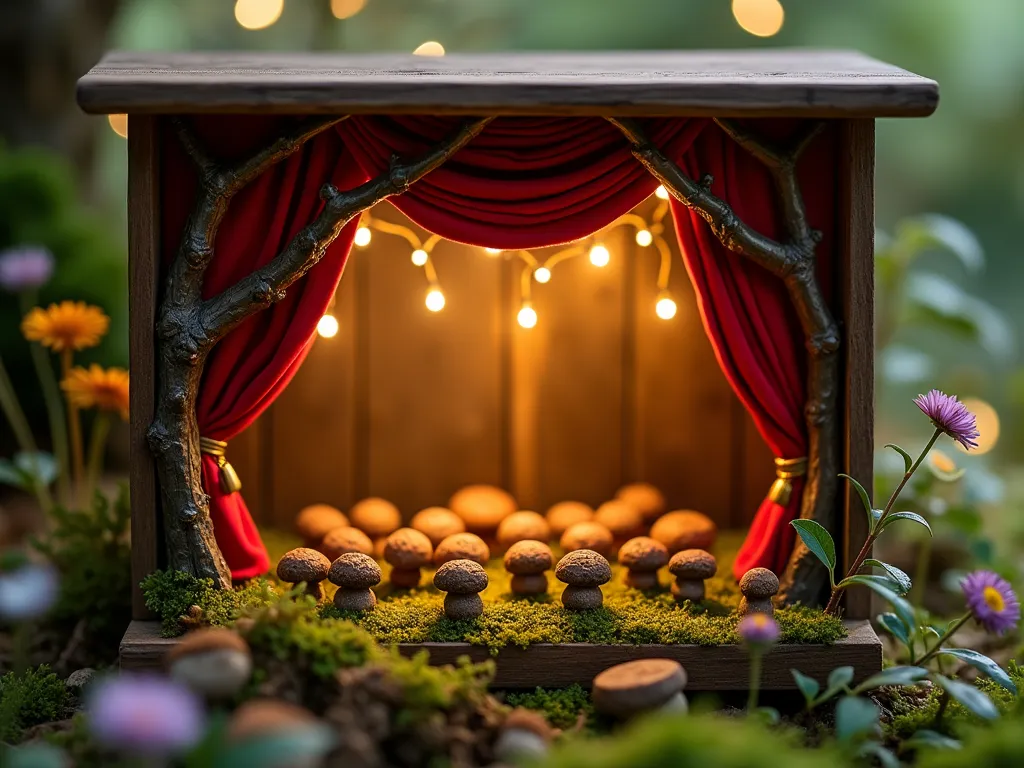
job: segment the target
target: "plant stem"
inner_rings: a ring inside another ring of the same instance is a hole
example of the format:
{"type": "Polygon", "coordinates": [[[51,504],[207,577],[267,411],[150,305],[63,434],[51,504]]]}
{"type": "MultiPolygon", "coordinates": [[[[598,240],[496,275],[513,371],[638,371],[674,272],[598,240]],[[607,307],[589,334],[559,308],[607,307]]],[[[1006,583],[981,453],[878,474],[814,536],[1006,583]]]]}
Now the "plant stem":
{"type": "Polygon", "coordinates": [[[102,465],[107,438],[110,430],[110,416],[100,411],[95,418],[91,430],[87,470],[86,493],[85,500],[86,504],[90,503],[95,491],[102,465]]]}
{"type": "Polygon", "coordinates": [[[757,707],[762,664],[762,660],[763,652],[757,648],[751,648],[750,655],[750,686],[747,703],[746,707],[748,714],[754,712],[757,707]]]}
{"type": "MultiPolygon", "coordinates": [[[[68,400],[68,426],[71,449],[73,472],[74,500],[77,505],[81,503],[80,491],[85,474],[83,445],[80,414],[78,409],[68,400]]],[[[64,349],[61,356],[62,368],[62,378],[66,379],[69,375],[72,367],[72,357],[73,353],[71,349],[64,349]]]]}
{"type": "Polygon", "coordinates": [[[53,502],[48,489],[45,484],[39,481],[41,475],[38,464],[38,448],[26,417],[15,392],[2,360],[0,360],[0,407],[9,423],[21,450],[32,456],[35,467],[36,482],[33,483],[33,490],[44,513],[49,514],[53,506],[53,502]]]}
{"type": "MultiPolygon", "coordinates": [[[[897,499],[934,445],[938,438],[943,433],[941,429],[936,428],[928,442],[914,463],[906,472],[898,485],[891,495],[874,527],[874,531],[869,534],[857,556],[854,560],[846,576],[848,578],[857,574],[871,550],[882,529],[882,524],[891,512],[897,499]]],[[[825,614],[835,614],[838,608],[839,598],[843,588],[834,587],[825,610],[825,614]]]]}
{"type": "Polygon", "coordinates": [[[920,666],[933,658],[941,650],[943,645],[949,640],[951,636],[963,626],[971,617],[972,613],[967,613],[951,625],[937,640],[934,646],[924,654],[921,658],[917,660],[916,665],[920,666]]]}

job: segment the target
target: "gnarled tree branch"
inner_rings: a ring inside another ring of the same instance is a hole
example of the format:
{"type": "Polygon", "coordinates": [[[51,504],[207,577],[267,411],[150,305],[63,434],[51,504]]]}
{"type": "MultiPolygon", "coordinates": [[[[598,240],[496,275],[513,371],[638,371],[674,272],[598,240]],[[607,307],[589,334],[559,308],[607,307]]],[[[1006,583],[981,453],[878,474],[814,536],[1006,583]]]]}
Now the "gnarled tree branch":
{"type": "MultiPolygon", "coordinates": [[[[820,123],[810,123],[784,146],[756,135],[739,124],[725,120],[715,121],[729,136],[768,168],[778,191],[787,234],[786,241],[777,241],[761,234],[740,220],[729,205],[710,192],[711,178],[706,176],[698,184],[649,140],[638,123],[632,119],[610,118],[632,144],[634,156],[658,178],[671,195],[706,220],[717,238],[729,249],[740,253],[784,280],[804,332],[809,356],[805,417],[808,434],[808,467],[800,517],[815,519],[835,535],[839,438],[836,407],[839,373],[838,349],[840,344],[838,327],[817,282],[815,248],[822,235],[809,225],[796,171],[799,158],[824,126],[820,123]]],[[[826,571],[799,539],[781,581],[786,602],[819,603],[827,583],[826,571]]]]}

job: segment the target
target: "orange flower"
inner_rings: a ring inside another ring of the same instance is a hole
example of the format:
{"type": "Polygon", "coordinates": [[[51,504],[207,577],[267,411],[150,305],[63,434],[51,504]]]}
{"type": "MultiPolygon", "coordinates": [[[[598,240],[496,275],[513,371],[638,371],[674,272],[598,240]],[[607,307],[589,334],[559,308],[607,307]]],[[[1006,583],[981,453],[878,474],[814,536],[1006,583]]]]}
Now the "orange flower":
{"type": "Polygon", "coordinates": [[[62,352],[68,350],[80,350],[97,345],[109,327],[109,319],[100,308],[88,305],[83,302],[64,301],[59,304],[52,304],[45,309],[38,307],[32,309],[24,318],[21,326],[22,334],[30,341],[36,341],[56,352],[62,352]]]}
{"type": "Polygon", "coordinates": [[[129,419],[129,374],[125,369],[113,367],[105,370],[93,363],[88,369],[77,367],[73,368],[60,384],[70,404],[79,409],[96,408],[107,411],[117,411],[125,421],[129,419]]]}

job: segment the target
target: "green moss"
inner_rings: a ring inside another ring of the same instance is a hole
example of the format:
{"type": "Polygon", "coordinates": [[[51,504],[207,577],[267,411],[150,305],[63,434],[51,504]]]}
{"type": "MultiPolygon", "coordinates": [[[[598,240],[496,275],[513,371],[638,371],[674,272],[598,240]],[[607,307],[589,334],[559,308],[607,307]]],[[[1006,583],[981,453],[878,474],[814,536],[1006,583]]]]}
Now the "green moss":
{"type": "Polygon", "coordinates": [[[1024,723],[1020,716],[1003,718],[987,727],[981,728],[972,728],[965,734],[962,748],[958,750],[922,750],[917,765],[921,768],[962,768],[962,766],[982,766],[986,768],[1009,768],[1021,765],[1021,760],[1024,753],[1024,723]]]}
{"type": "Polygon", "coordinates": [[[144,579],[141,584],[147,607],[161,618],[164,636],[175,636],[184,632],[180,619],[188,614],[192,606],[202,607],[204,621],[218,626],[237,620],[246,610],[268,605],[274,598],[278,591],[268,579],[258,579],[233,590],[216,590],[211,579],[200,579],[180,571],[157,571],[144,579]]]}
{"type": "Polygon", "coordinates": [[[534,692],[508,693],[505,698],[508,705],[514,707],[522,707],[540,712],[552,726],[566,731],[576,726],[582,715],[588,724],[594,722],[594,712],[589,693],[578,684],[574,684],[566,688],[554,689],[536,688],[534,692]]]}
{"type": "Polygon", "coordinates": [[[10,672],[0,678],[0,742],[13,743],[19,741],[24,729],[38,724],[61,719],[65,716],[69,701],[69,695],[63,680],[53,673],[46,664],[20,673],[10,672]]]}

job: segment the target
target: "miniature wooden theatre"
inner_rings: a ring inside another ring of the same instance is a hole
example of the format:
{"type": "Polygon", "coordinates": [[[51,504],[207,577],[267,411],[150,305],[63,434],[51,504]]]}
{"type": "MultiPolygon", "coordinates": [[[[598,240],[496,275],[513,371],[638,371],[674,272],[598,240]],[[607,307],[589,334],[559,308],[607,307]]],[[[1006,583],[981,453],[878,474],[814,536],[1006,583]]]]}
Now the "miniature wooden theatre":
{"type": "MultiPolygon", "coordinates": [[[[622,540],[655,531],[662,512],[697,509],[701,525],[746,531],[730,567],[736,579],[757,566],[779,575],[778,604],[820,605],[828,575],[795,537],[789,521],[802,516],[824,524],[849,560],[864,542],[863,517],[837,476],[845,471],[870,486],[872,446],[873,119],[931,114],[937,103],[936,83],[851,52],[775,51],[445,56],[229,54],[112,54],[81,79],[78,99],[87,112],[128,114],[133,568],[136,582],[160,567],[184,570],[225,588],[273,569],[256,525],[289,529],[300,509],[320,502],[351,512],[347,521],[380,540],[429,507],[451,507],[500,554],[510,543],[495,532],[505,515],[571,501],[595,507],[616,497],[640,510],[640,526],[624,525],[604,554],[612,561],[622,540]]],[[[746,685],[743,655],[735,646],[541,644],[501,651],[497,679],[506,686],[587,682],[609,663],[648,656],[676,657],[690,668],[691,687],[726,688],[746,685]]],[[[846,596],[847,636],[830,646],[783,646],[769,657],[765,685],[785,688],[794,657],[813,673],[849,662],[861,678],[881,667],[881,648],[869,625],[866,595],[846,596]]],[[[142,665],[163,649],[139,596],[121,660],[142,665]]],[[[464,643],[421,643],[439,663],[487,651],[464,643]]],[[[651,587],[620,558],[626,585],[651,587]]],[[[387,557],[398,587],[405,560],[387,557]]],[[[675,549],[712,549],[692,537],[675,549]]]]}

